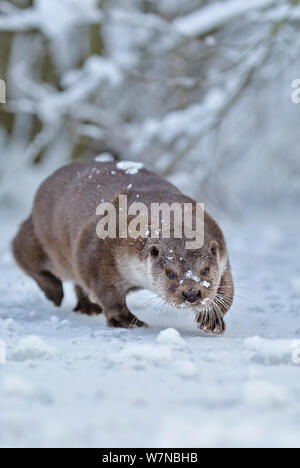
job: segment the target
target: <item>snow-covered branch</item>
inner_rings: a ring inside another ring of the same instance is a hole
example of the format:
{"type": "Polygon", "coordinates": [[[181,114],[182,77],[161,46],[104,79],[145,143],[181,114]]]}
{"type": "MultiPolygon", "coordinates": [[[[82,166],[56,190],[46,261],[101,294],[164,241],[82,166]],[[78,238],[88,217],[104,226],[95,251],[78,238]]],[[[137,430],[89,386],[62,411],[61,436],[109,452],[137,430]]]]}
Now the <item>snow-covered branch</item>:
{"type": "Polygon", "coordinates": [[[62,78],[62,82],[67,86],[65,90],[56,93],[46,92],[45,87],[39,95],[39,99],[36,99],[36,91],[40,86],[28,77],[27,78],[31,86],[28,87],[27,92],[29,99],[22,99],[14,101],[8,106],[11,110],[18,111],[25,111],[37,114],[43,122],[56,121],[62,116],[74,111],[75,108],[86,101],[94,93],[99,93],[103,85],[108,85],[114,87],[119,86],[122,79],[122,75],[118,68],[112,62],[100,57],[93,56],[89,58],[81,70],[71,70],[62,78]]]}
{"type": "Polygon", "coordinates": [[[199,145],[200,141],[221,122],[250,82],[254,74],[263,64],[267,58],[269,53],[269,48],[268,44],[262,43],[258,43],[256,47],[252,50],[239,62],[234,71],[234,75],[229,74],[229,79],[219,88],[209,90],[207,94],[201,103],[191,105],[185,109],[167,114],[163,119],[153,120],[149,120],[136,129],[136,134],[130,149],[131,153],[134,158],[139,159],[140,155],[149,151],[151,147],[159,147],[160,149],[157,153],[157,158],[156,162],[157,168],[167,175],[171,174],[181,160],[188,157],[189,153],[195,145],[199,145]],[[173,157],[162,161],[160,157],[167,151],[173,153],[173,157]]]}
{"type": "Polygon", "coordinates": [[[21,9],[20,11],[8,14],[2,14],[0,17],[0,31],[7,31],[22,32],[34,30],[39,28],[40,23],[39,22],[39,16],[37,10],[34,8],[29,8],[23,11],[21,9]]]}
{"type": "Polygon", "coordinates": [[[215,2],[192,13],[175,19],[173,23],[176,30],[181,34],[190,38],[208,35],[213,33],[225,26],[253,12],[264,10],[278,4],[278,0],[251,0],[251,2],[236,0],[232,0],[225,2],[215,2]]]}
{"type": "Polygon", "coordinates": [[[101,12],[97,6],[97,0],[90,0],[83,2],[79,0],[68,1],[50,0],[37,0],[34,6],[24,9],[8,8],[5,1],[3,5],[2,12],[7,13],[0,16],[0,31],[23,32],[34,30],[39,30],[48,37],[52,38],[63,34],[75,27],[77,27],[82,24],[89,24],[101,22],[102,18],[101,12]]]}
{"type": "MultiPolygon", "coordinates": [[[[201,181],[211,184],[210,169],[224,161],[223,155],[229,153],[227,178],[235,172],[234,164],[243,153],[245,169],[251,172],[252,160],[258,157],[261,147],[265,146],[264,159],[281,161],[280,145],[274,137],[282,132],[281,115],[287,114],[288,124],[285,139],[290,141],[288,169],[299,161],[295,149],[298,145],[297,106],[292,106],[290,96],[290,81],[297,78],[298,68],[292,64],[299,63],[299,41],[297,27],[300,22],[300,5],[298,0],[213,0],[200,2],[172,0],[153,1],[67,0],[36,0],[32,3],[24,1],[21,9],[6,1],[0,1],[0,21],[1,49],[0,74],[7,84],[7,104],[1,108],[0,151],[7,156],[1,170],[8,181],[17,170],[25,176],[33,161],[39,162],[38,167],[47,170],[70,158],[91,157],[103,151],[108,151],[119,157],[140,160],[165,175],[184,174],[186,167],[196,167],[189,174],[189,189],[201,181]],[[287,69],[288,81],[280,79],[281,87],[274,81],[287,69]],[[253,143],[245,148],[245,138],[253,143]],[[271,95],[276,88],[276,96],[271,95]]],[[[1,194],[11,194],[11,183],[1,184],[1,194]]],[[[297,171],[291,169],[288,176],[292,179],[297,171]]],[[[235,191],[245,190],[246,183],[235,191]]]]}

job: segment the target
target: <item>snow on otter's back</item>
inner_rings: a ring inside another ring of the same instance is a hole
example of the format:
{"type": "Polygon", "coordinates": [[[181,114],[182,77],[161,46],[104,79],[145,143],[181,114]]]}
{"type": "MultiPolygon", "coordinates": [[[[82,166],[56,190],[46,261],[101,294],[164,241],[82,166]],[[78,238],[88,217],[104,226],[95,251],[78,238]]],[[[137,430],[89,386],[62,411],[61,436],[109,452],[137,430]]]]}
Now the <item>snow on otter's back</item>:
{"type": "Polygon", "coordinates": [[[143,164],[138,162],[126,161],[120,161],[122,162],[118,162],[117,165],[116,165],[119,170],[121,170],[125,171],[126,174],[134,175],[138,173],[143,167],[143,164]]]}
{"type": "Polygon", "coordinates": [[[110,153],[102,153],[100,154],[93,159],[97,162],[110,162],[114,161],[114,158],[112,154],[110,153]]]}

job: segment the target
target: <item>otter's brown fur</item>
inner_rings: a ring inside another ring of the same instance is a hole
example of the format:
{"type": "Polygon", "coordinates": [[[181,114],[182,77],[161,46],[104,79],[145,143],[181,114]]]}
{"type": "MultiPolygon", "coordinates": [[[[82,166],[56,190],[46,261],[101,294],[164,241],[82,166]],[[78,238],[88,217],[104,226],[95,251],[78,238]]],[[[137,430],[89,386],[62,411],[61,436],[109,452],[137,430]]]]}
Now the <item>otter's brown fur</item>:
{"type": "Polygon", "coordinates": [[[129,174],[119,169],[114,162],[86,162],[71,164],[57,171],[43,183],[36,194],[31,215],[21,226],[19,232],[13,242],[13,253],[20,267],[37,282],[48,298],[59,307],[63,298],[62,280],[71,280],[75,285],[78,301],[75,310],[90,314],[104,312],[109,326],[125,327],[146,325],[131,314],[126,305],[126,296],[130,291],[146,287],[160,295],[163,299],[177,307],[194,306],[199,327],[207,331],[224,332],[223,317],[232,304],[233,296],[233,284],[225,241],[221,230],[213,219],[205,212],[204,245],[202,249],[191,251],[185,249],[184,239],[132,239],[108,238],[104,240],[97,237],[96,228],[99,218],[96,214],[96,207],[103,201],[116,203],[119,194],[127,194],[129,203],[138,200],[148,206],[152,203],[196,203],[167,181],[150,171],[143,169],[136,174],[129,174]],[[185,272],[207,273],[210,287],[203,287],[205,277],[198,282],[185,272]],[[172,261],[168,253],[172,251],[172,261]]]}

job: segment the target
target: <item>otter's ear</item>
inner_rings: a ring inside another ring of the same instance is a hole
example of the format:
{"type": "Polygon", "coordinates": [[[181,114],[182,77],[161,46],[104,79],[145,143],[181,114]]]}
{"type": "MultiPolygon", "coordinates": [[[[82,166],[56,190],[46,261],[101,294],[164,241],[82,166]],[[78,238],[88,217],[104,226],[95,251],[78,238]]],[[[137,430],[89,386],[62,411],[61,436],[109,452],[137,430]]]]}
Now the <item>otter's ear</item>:
{"type": "Polygon", "coordinates": [[[160,252],[159,247],[157,244],[151,244],[149,247],[148,252],[149,256],[153,258],[153,259],[158,258],[160,252]]]}
{"type": "Polygon", "coordinates": [[[213,256],[217,258],[219,254],[219,246],[218,242],[214,241],[210,241],[209,246],[210,252],[211,252],[213,256]]]}

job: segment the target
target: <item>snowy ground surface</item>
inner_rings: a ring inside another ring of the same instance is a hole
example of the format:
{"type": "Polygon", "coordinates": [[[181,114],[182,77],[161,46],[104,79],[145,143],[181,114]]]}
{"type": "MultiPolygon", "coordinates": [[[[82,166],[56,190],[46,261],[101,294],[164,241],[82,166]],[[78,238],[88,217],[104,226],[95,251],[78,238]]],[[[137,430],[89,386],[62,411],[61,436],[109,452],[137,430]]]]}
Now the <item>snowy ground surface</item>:
{"type": "MultiPolygon", "coordinates": [[[[300,267],[299,262],[300,240],[296,223],[282,223],[284,229],[268,223],[264,226],[259,222],[230,227],[226,230],[238,295],[227,320],[228,331],[224,337],[200,336],[190,316],[169,309],[161,316],[153,301],[147,304],[149,293],[141,293],[128,299],[133,312],[151,325],[149,329],[123,330],[106,328],[103,317],[92,318],[72,314],[74,298],[69,285],[62,309],[57,309],[46,300],[35,284],[18,270],[7,250],[7,241],[16,226],[6,215],[5,224],[10,226],[1,236],[0,261],[0,339],[6,343],[8,361],[0,366],[0,446],[51,447],[73,446],[86,447],[157,447],[300,446],[300,366],[292,363],[293,340],[300,339],[300,267]]],[[[294,349],[294,358],[300,354],[294,349]]]]}

